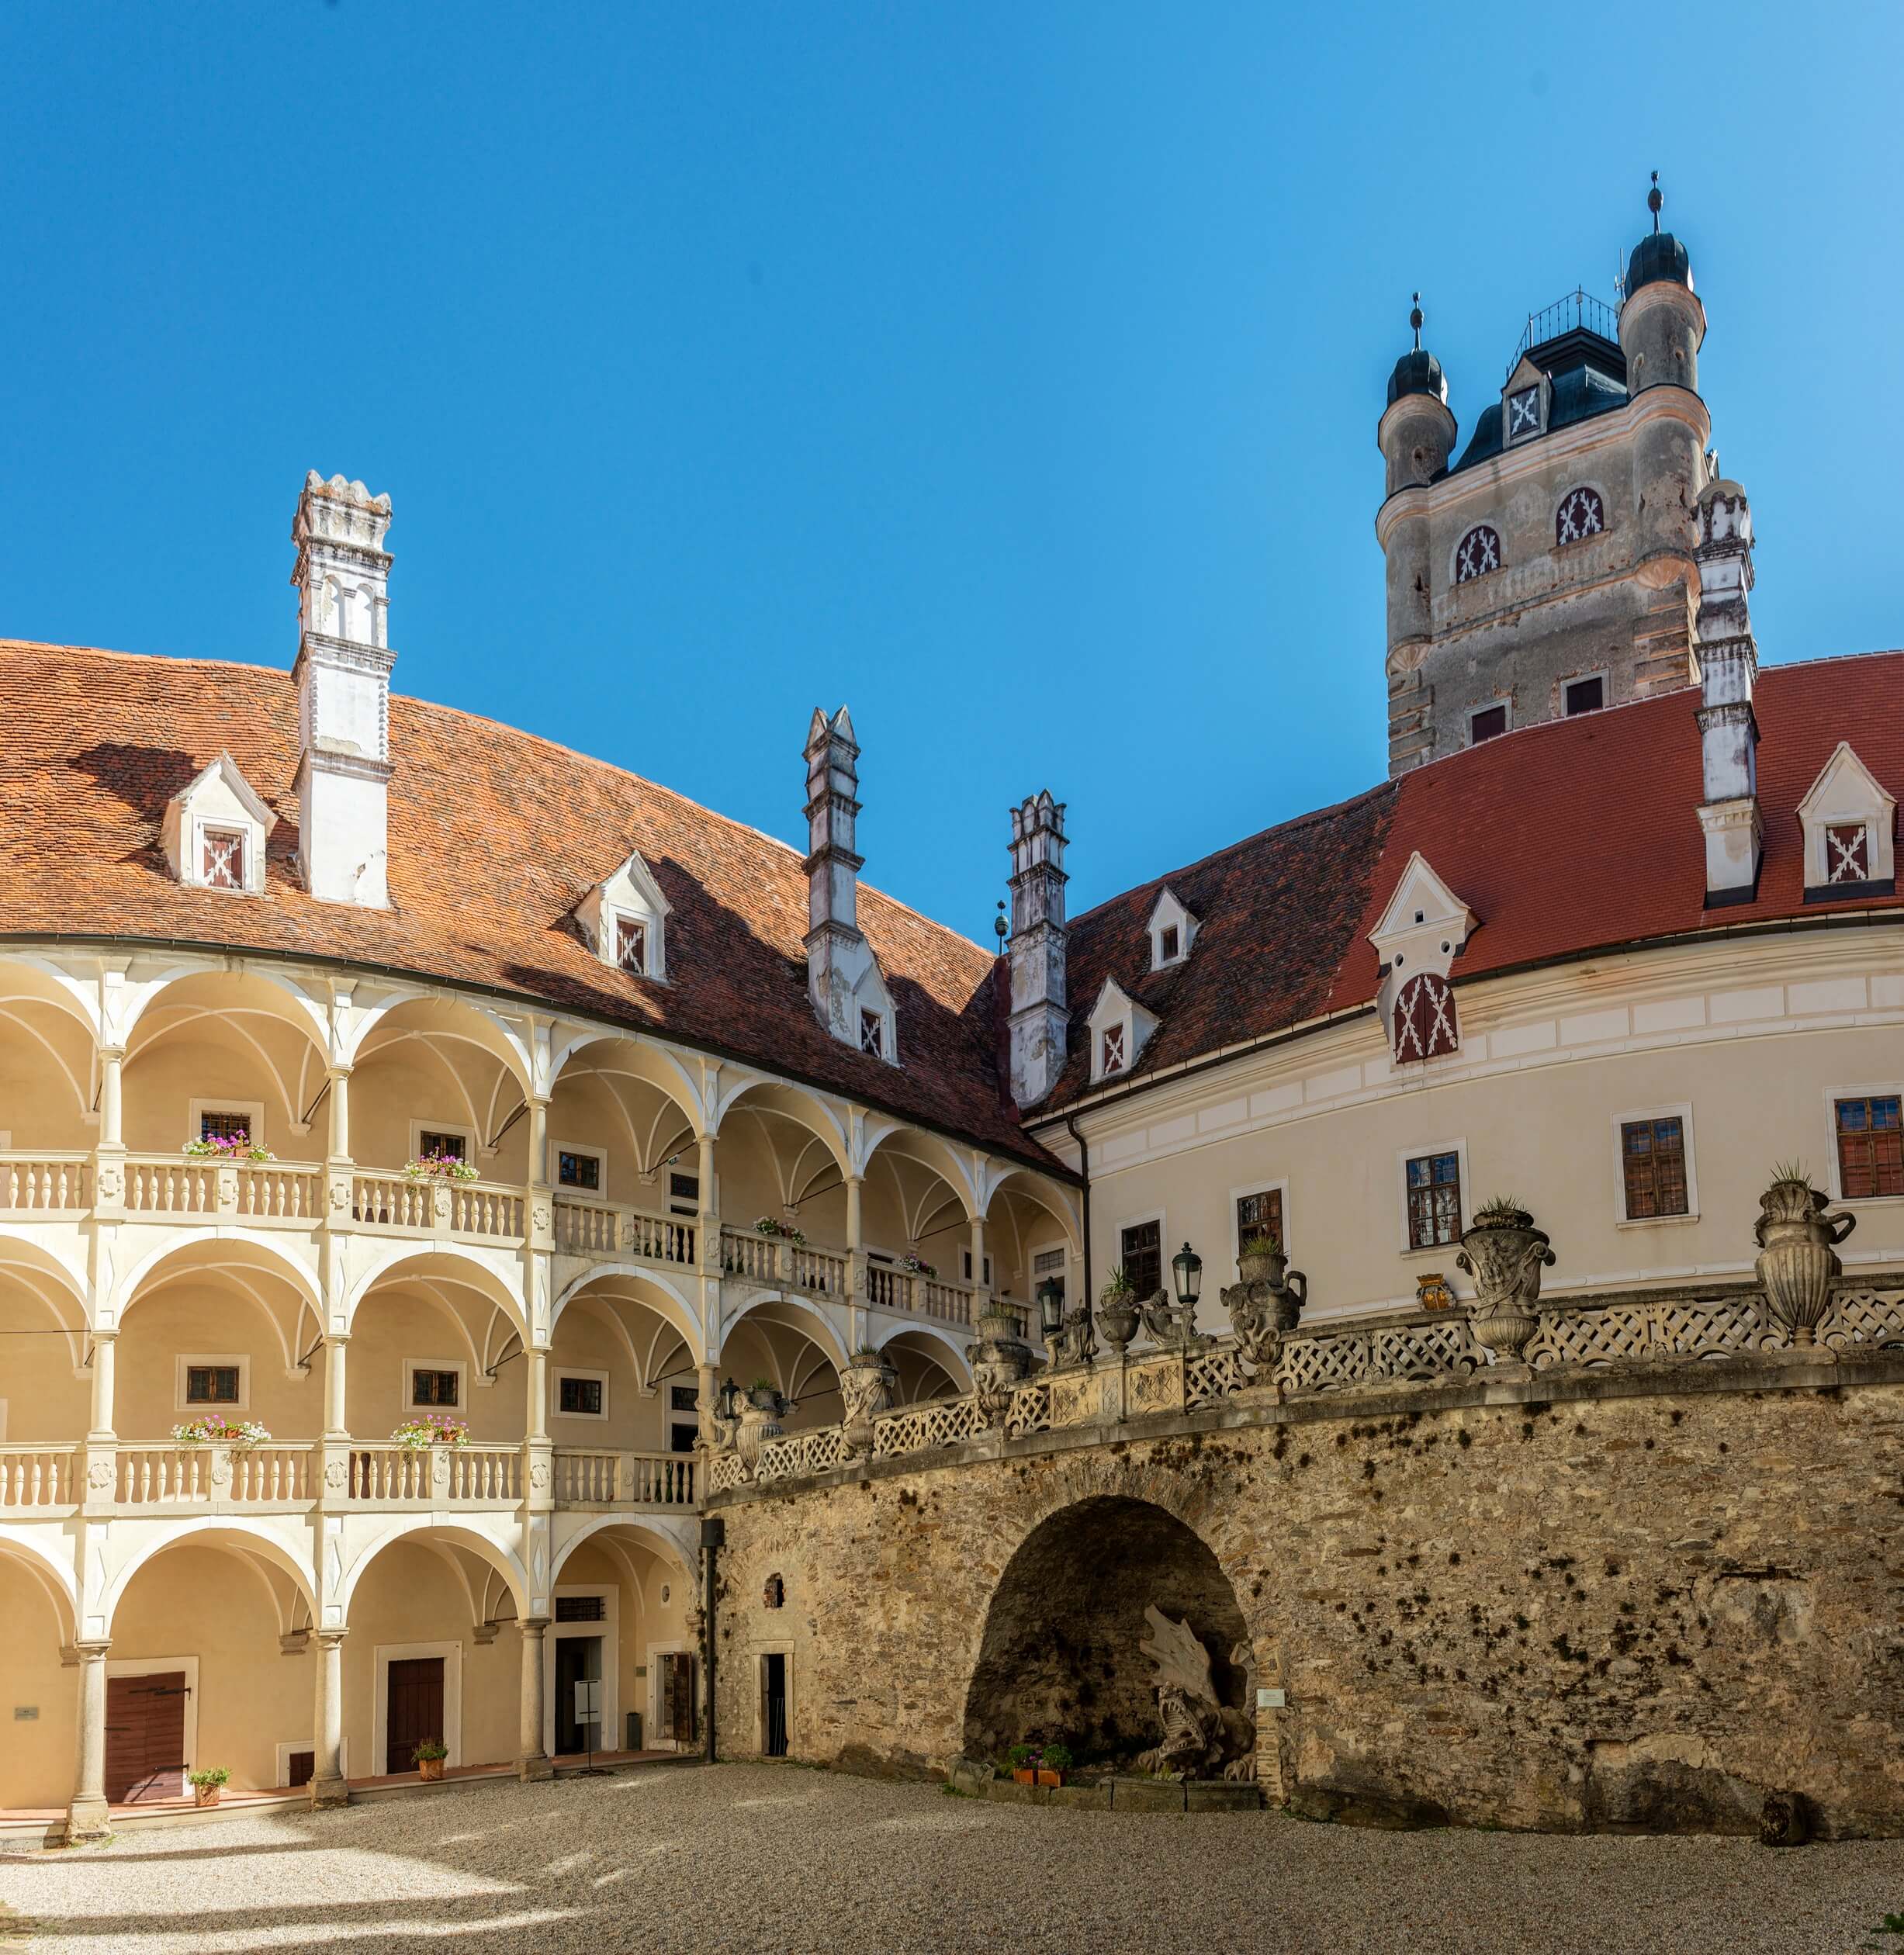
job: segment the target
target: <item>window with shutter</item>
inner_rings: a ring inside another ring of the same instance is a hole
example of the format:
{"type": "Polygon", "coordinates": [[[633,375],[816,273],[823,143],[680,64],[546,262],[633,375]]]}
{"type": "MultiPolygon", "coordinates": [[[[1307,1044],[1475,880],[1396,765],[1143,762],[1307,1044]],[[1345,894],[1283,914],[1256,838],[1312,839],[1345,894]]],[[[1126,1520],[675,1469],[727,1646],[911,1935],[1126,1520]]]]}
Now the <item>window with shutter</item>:
{"type": "Polygon", "coordinates": [[[1470,716],[1470,745],[1477,744],[1504,734],[1508,729],[1508,708],[1505,704],[1497,704],[1476,711],[1470,716]]]}
{"type": "Polygon", "coordinates": [[[185,1399],[189,1405],[237,1405],[241,1400],[240,1368],[236,1365],[192,1365],[187,1367],[185,1399]]]}
{"type": "Polygon", "coordinates": [[[646,974],[647,969],[647,928],[644,922],[618,917],[615,924],[615,960],[621,967],[637,974],[646,974]]]}
{"type": "Polygon", "coordinates": [[[1120,1025],[1106,1029],[1102,1036],[1100,1073],[1107,1075],[1123,1070],[1125,1064],[1125,1029],[1120,1025]]]}
{"type": "Polygon", "coordinates": [[[1867,827],[1862,823],[1827,825],[1825,831],[1828,883],[1861,883],[1871,880],[1867,827]]]}
{"type": "Polygon", "coordinates": [[[243,832],[206,829],[203,831],[203,879],[207,888],[241,891],[245,888],[245,836],[243,832]]]}
{"type": "Polygon", "coordinates": [[[1622,1152],[1626,1218],[1632,1221],[1688,1214],[1689,1199],[1683,1120],[1677,1116],[1626,1122],[1622,1123],[1622,1152]]]}
{"type": "Polygon", "coordinates": [[[1841,1196],[1848,1200],[1904,1195],[1904,1126],[1899,1095],[1840,1099],[1836,1103],[1836,1121],[1841,1196]]]}
{"type": "Polygon", "coordinates": [[[1274,1189],[1238,1197],[1236,1202],[1237,1247],[1239,1254],[1244,1244],[1256,1236],[1272,1236],[1279,1244],[1285,1244],[1282,1190],[1274,1189]]]}

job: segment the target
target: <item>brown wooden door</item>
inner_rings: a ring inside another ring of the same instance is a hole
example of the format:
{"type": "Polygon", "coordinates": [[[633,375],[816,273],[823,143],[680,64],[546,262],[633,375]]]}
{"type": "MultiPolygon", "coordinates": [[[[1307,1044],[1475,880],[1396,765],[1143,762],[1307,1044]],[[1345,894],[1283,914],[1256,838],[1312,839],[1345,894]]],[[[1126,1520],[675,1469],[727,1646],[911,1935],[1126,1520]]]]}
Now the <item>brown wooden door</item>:
{"type": "Polygon", "coordinates": [[[668,1734],[679,1747],[691,1746],[695,1738],[694,1659],[691,1653],[669,1652],[663,1655],[663,1686],[662,1711],[667,1721],[668,1734]]]}
{"type": "Polygon", "coordinates": [[[444,1659],[439,1658],[394,1659],[389,1664],[386,1687],[386,1773],[408,1773],[417,1769],[411,1754],[415,1746],[427,1740],[444,1741],[444,1659]]]}
{"type": "Polygon", "coordinates": [[[106,1728],[106,1792],[110,1803],[130,1803],[182,1797],[184,1791],[186,1680],[183,1671],[108,1679],[106,1728]]]}

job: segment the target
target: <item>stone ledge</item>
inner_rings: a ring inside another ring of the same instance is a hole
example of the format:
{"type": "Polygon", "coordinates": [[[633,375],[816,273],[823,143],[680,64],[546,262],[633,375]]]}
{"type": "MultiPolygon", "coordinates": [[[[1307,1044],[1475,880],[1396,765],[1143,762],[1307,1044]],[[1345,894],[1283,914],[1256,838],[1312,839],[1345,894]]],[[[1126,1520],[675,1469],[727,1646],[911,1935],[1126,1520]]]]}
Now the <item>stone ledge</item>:
{"type": "Polygon", "coordinates": [[[1107,1780],[1051,1787],[1026,1784],[996,1773],[992,1767],[962,1758],[954,1760],[947,1772],[947,1782],[957,1792],[992,1802],[1103,1811],[1172,1813],[1261,1811],[1266,1804],[1261,1788],[1253,1783],[1224,1780],[1184,1781],[1123,1775],[1107,1780]]]}
{"type": "Polygon", "coordinates": [[[1026,1459],[1175,1438],[1198,1440],[1231,1431],[1272,1427],[1296,1427],[1485,1407],[1554,1405],[1624,1399],[1828,1391],[1850,1386],[1904,1386],[1904,1350],[1865,1346],[1838,1353],[1816,1347],[1702,1358],[1625,1358],[1601,1364],[1563,1364],[1527,1374],[1491,1376],[1490,1370],[1426,1381],[1387,1380],[1276,1401],[1248,1392],[1187,1412],[1171,1411],[1126,1420],[1065,1427],[1009,1439],[996,1431],[952,1445],[860,1461],[812,1474],[724,1490],[708,1497],[706,1511],[779,1498],[794,1499],[817,1490],[992,1462],[1026,1459]]]}

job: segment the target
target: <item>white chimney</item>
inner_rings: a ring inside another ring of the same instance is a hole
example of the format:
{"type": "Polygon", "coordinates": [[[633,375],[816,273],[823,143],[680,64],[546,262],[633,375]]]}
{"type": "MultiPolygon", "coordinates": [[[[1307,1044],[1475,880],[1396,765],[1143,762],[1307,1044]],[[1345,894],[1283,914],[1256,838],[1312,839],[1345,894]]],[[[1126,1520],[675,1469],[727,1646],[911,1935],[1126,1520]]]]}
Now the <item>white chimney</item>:
{"type": "Polygon", "coordinates": [[[1067,840],[1062,825],[1065,804],[1055,803],[1048,790],[1011,809],[1012,840],[1009,1045],[1013,1099],[1022,1108],[1044,1100],[1054,1088],[1065,1063],[1068,1032],[1065,849],[1067,840]]]}
{"type": "Polygon", "coordinates": [[[810,995],[816,1013],[833,1037],[891,1064],[898,1062],[896,1015],[874,955],[857,926],[857,877],[864,860],[855,852],[858,749],[847,708],[843,704],[830,718],[819,708],[814,711],[805,747],[809,846],[805,864],[809,879],[809,928],[805,936],[810,995]]]}
{"type": "Polygon", "coordinates": [[[299,501],[292,537],[298,551],[291,582],[299,590],[299,645],[293,675],[298,687],[300,757],[295,788],[299,800],[299,857],[305,885],[320,901],[388,908],[389,692],[394,656],[387,647],[388,580],[391,557],[383,548],[392,511],[389,496],[371,497],[362,483],[334,476],[327,482],[311,471],[299,501]]]}
{"type": "Polygon", "coordinates": [[[1750,901],[1756,894],[1762,845],[1762,825],[1756,794],[1757,725],[1752,703],[1757,663],[1747,597],[1753,583],[1752,521],[1744,490],[1733,481],[1715,480],[1703,491],[1698,503],[1699,600],[1695,635],[1703,701],[1696,715],[1701,735],[1704,801],[1698,811],[1705,839],[1706,905],[1709,908],[1750,901]]]}

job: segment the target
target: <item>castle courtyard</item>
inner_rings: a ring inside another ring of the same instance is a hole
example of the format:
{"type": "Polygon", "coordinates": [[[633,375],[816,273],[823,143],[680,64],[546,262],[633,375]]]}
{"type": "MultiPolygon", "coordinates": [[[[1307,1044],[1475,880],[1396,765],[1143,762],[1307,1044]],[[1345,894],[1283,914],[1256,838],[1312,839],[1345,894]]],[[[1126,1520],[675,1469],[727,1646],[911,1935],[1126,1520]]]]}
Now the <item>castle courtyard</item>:
{"type": "Polygon", "coordinates": [[[1741,1839],[1550,1836],[1442,1829],[1401,1833],[1306,1823],[1274,1812],[1179,1817],[1020,1808],[951,1796],[932,1784],[878,1782],[790,1766],[663,1766],[603,1778],[452,1789],[341,1811],[294,1811],[121,1832],[107,1846],[0,1856],[0,1947],[61,1955],[174,1955],[174,1951],[348,1950],[358,1955],[430,1945],[475,1955],[576,1950],[684,1952],[737,1948],[887,1955],[953,1947],[1076,1950],[1128,1947],[1445,1954],[1539,1949],[1546,1955],[1723,1948],[1734,1954],[1833,1955],[1879,1946],[1866,1933],[1904,1901],[1904,1841],[1856,1841],[1779,1853],[1741,1839]]]}

